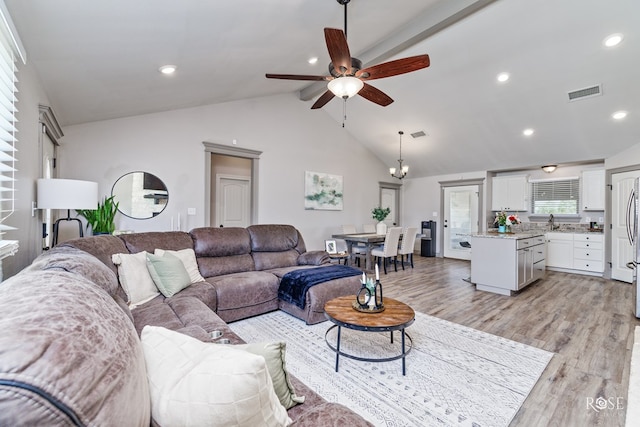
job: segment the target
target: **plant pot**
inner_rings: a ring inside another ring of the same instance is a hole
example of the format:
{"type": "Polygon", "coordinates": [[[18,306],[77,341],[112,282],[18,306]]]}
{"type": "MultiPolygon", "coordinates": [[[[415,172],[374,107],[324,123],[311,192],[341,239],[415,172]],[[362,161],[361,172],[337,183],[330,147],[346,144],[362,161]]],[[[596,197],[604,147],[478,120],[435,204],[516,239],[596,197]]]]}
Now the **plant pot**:
{"type": "Polygon", "coordinates": [[[386,235],[387,230],[387,226],[384,222],[380,221],[382,222],[378,222],[376,226],[376,234],[381,235],[386,235]]]}
{"type": "Polygon", "coordinates": [[[507,226],[505,225],[499,225],[498,228],[498,232],[501,233],[506,233],[507,231],[507,226]]]}

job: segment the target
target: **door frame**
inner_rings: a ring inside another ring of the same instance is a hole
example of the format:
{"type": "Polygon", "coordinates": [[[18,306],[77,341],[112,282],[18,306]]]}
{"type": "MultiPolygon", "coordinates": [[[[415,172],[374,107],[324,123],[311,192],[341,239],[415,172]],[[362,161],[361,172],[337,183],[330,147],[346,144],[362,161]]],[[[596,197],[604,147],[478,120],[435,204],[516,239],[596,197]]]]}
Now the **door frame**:
{"type": "Polygon", "coordinates": [[[259,198],[258,196],[259,184],[258,180],[259,176],[259,158],[262,153],[261,151],[231,146],[213,142],[203,141],[202,143],[204,147],[205,154],[204,158],[205,162],[205,193],[204,197],[205,203],[205,226],[212,226],[211,221],[211,155],[216,154],[251,159],[251,196],[250,223],[255,225],[258,221],[258,204],[259,198]]]}
{"type": "MultiPolygon", "coordinates": [[[[479,223],[478,230],[479,232],[484,231],[484,225],[485,221],[484,208],[485,203],[484,198],[484,184],[485,178],[468,179],[464,179],[452,181],[438,181],[441,187],[440,192],[440,217],[444,218],[444,208],[445,204],[444,189],[446,187],[455,187],[477,185],[478,187],[478,219],[479,223]]],[[[442,237],[438,239],[437,246],[437,252],[440,257],[444,257],[444,222],[442,219],[438,227],[438,234],[442,237]]]]}
{"type": "MultiPolygon", "coordinates": [[[[40,130],[38,133],[38,145],[40,164],[39,169],[39,178],[45,178],[44,161],[43,163],[45,153],[44,144],[46,143],[45,134],[53,145],[53,154],[52,175],[50,178],[58,178],[57,158],[58,158],[57,152],[60,145],[59,141],[64,135],[62,130],[51,107],[45,105],[39,104],[39,118],[38,118],[40,130]]],[[[40,214],[37,220],[38,224],[38,238],[40,243],[35,246],[41,254],[44,249],[43,246],[44,239],[43,232],[43,226],[46,215],[46,210],[40,210],[40,214]]],[[[52,223],[58,219],[57,214],[58,210],[51,210],[50,219],[52,223]]]]}
{"type": "Polygon", "coordinates": [[[604,231],[604,237],[605,241],[604,246],[605,253],[603,278],[611,279],[612,271],[612,256],[613,250],[612,243],[613,206],[612,202],[613,180],[613,175],[620,173],[638,171],[640,170],[640,164],[637,164],[628,166],[611,169],[605,169],[605,187],[607,191],[605,191],[605,211],[604,216],[605,220],[604,231]]]}

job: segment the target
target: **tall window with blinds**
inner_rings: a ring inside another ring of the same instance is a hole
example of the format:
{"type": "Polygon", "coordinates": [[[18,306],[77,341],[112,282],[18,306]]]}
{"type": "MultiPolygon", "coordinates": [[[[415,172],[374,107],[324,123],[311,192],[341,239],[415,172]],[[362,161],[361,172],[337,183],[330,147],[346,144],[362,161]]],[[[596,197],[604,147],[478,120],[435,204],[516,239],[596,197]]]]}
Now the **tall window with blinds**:
{"type": "Polygon", "coordinates": [[[550,180],[532,181],[532,195],[531,199],[532,203],[531,210],[532,214],[578,214],[579,210],[579,178],[569,178],[571,179],[550,180]]]}
{"type": "Polygon", "coordinates": [[[0,34],[0,241],[3,240],[5,231],[15,229],[6,224],[6,220],[14,213],[15,207],[16,156],[16,114],[17,110],[16,106],[17,100],[16,95],[17,91],[16,84],[16,69],[14,52],[4,34],[0,34]]]}

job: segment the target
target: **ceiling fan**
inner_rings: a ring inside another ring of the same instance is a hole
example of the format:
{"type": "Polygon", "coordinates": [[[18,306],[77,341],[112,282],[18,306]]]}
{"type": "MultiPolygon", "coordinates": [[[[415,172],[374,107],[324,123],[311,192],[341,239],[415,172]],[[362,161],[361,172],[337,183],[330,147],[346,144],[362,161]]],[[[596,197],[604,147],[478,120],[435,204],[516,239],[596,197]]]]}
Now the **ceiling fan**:
{"type": "Polygon", "coordinates": [[[347,99],[357,94],[370,101],[382,106],[387,106],[392,103],[393,99],[378,89],[364,82],[365,81],[389,77],[415,71],[430,66],[429,55],[421,55],[394,60],[362,69],[362,61],[351,56],[346,38],[347,22],[347,5],[351,0],[336,0],[339,4],[344,5],[344,12],[345,30],[330,28],[324,28],[325,39],[331,62],[329,66],[329,76],[281,74],[266,74],[267,78],[291,80],[328,81],[328,90],[321,95],[310,109],[318,109],[322,107],[336,96],[347,99]]]}

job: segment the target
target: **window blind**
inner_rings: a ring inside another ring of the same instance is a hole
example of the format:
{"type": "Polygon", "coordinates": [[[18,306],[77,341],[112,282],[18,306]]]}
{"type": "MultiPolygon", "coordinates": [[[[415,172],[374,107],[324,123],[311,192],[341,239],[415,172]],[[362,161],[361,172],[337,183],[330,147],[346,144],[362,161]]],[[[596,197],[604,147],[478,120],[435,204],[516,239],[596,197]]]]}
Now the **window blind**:
{"type": "Polygon", "coordinates": [[[0,241],[5,231],[16,229],[9,226],[4,222],[15,212],[16,153],[17,135],[16,123],[17,103],[16,93],[17,71],[14,54],[4,34],[0,33],[0,241]]]}
{"type": "Polygon", "coordinates": [[[532,213],[537,214],[577,214],[579,205],[579,179],[573,178],[560,180],[532,182],[532,213]]]}

